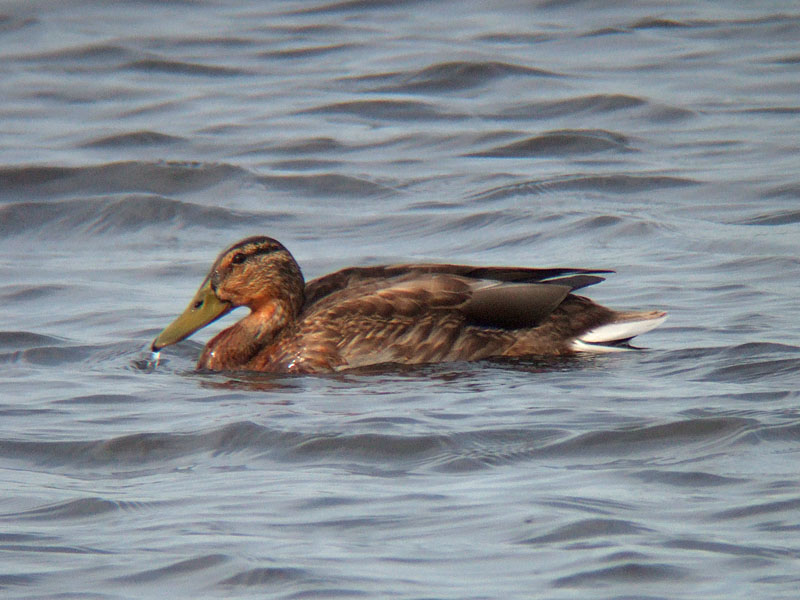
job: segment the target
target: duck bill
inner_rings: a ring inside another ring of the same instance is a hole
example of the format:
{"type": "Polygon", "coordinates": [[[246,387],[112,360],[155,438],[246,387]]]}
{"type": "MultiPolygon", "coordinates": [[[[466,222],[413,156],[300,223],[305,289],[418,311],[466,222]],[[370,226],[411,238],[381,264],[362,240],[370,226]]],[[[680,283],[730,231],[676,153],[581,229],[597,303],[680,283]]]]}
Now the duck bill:
{"type": "Polygon", "coordinates": [[[152,349],[155,353],[162,348],[179,342],[188,337],[195,332],[223,316],[232,310],[232,305],[219,299],[211,286],[210,279],[207,279],[198,291],[184,312],[161,332],[152,343],[152,349]]]}

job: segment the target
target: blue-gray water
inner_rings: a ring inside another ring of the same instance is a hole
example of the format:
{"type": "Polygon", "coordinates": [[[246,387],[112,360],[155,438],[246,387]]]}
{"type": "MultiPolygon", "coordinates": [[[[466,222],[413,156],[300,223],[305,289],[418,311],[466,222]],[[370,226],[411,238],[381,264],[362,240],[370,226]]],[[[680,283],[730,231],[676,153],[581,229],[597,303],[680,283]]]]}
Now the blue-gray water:
{"type": "Polygon", "coordinates": [[[0,490],[0,595],[4,598],[253,598],[662,599],[796,598],[800,580],[800,328],[798,324],[800,221],[800,10],[795,2],[305,2],[20,0],[0,4],[0,490]],[[588,293],[613,308],[665,308],[672,315],[663,327],[638,339],[643,351],[557,361],[517,361],[446,365],[324,377],[230,377],[194,373],[193,362],[211,330],[166,351],[157,370],[144,369],[148,342],[184,308],[220,248],[253,233],[277,237],[293,251],[309,278],[349,265],[414,260],[617,269],[617,273],[588,293]]]}

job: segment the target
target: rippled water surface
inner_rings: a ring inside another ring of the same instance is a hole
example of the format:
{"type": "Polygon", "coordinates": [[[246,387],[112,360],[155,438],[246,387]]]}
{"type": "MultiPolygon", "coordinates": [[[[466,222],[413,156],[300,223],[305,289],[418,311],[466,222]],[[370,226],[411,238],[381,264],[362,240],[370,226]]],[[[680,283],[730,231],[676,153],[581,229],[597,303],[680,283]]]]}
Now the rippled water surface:
{"type": "Polygon", "coordinates": [[[31,0],[0,4],[0,363],[0,594],[5,598],[640,598],[796,598],[800,580],[800,457],[798,288],[800,232],[800,12],[795,2],[300,2],[31,0]],[[558,360],[495,361],[310,377],[226,376],[194,372],[194,360],[215,327],[163,352],[160,366],[147,369],[147,344],[186,304],[220,248],[253,233],[271,235],[290,247],[309,278],[349,265],[413,260],[616,269],[590,296],[615,308],[663,308],[672,314],[663,327],[640,338],[642,351],[558,360]]]}

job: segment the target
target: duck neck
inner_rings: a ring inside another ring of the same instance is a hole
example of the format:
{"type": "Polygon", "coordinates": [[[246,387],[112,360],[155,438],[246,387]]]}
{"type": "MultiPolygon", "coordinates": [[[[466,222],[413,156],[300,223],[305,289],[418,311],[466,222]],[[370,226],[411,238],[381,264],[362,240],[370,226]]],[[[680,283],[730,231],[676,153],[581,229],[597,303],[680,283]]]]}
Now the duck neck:
{"type": "Polygon", "coordinates": [[[276,301],[272,301],[252,309],[251,313],[232,326],[222,331],[209,341],[198,361],[197,368],[215,370],[232,370],[241,369],[263,349],[272,344],[293,321],[296,316],[292,307],[276,301]]]}

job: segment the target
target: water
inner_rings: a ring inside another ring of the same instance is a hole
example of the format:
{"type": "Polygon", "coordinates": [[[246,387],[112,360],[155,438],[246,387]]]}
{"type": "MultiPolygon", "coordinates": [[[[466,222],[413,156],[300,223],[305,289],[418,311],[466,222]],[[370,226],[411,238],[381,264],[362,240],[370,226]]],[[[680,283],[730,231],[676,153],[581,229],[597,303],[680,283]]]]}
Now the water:
{"type": "Polygon", "coordinates": [[[0,381],[0,589],[4,598],[627,598],[795,598],[800,580],[798,453],[800,449],[798,291],[800,19],[796,3],[378,2],[42,2],[5,2],[0,10],[0,275],[0,381]],[[415,260],[617,269],[591,296],[615,308],[666,308],[671,320],[640,339],[641,352],[569,359],[452,364],[321,377],[224,376],[194,373],[192,364],[213,328],[163,352],[158,368],[147,368],[147,344],[185,307],[219,249],[253,233],[274,236],[292,249],[309,278],[349,265],[415,260]]]}

